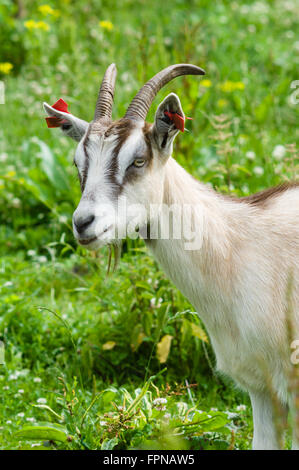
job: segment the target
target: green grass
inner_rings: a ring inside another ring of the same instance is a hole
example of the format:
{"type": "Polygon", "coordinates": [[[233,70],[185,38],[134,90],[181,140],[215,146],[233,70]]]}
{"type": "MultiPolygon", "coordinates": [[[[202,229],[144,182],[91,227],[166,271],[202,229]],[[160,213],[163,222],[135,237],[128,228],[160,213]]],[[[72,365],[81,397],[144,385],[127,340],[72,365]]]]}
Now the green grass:
{"type": "Polygon", "coordinates": [[[189,132],[177,137],[174,154],[178,161],[196,177],[222,191],[246,195],[295,176],[297,157],[287,146],[298,141],[298,106],[290,104],[291,84],[297,78],[299,56],[295,33],[296,27],[295,2],[270,1],[266,2],[152,1],[51,1],[50,5],[59,11],[59,16],[42,14],[37,7],[43,3],[32,0],[21,15],[17,15],[12,1],[6,0],[0,4],[0,63],[8,62],[14,65],[10,74],[0,76],[6,86],[6,105],[0,105],[0,337],[5,343],[5,364],[0,367],[0,449],[38,448],[97,449],[122,448],[249,448],[252,435],[251,415],[248,398],[228,381],[214,375],[207,358],[214,364],[213,354],[208,344],[203,344],[199,321],[192,307],[166,278],[140,241],[125,243],[119,270],[106,277],[107,255],[105,249],[95,256],[76,246],[71,231],[71,215],[81,195],[72,161],[75,145],[63,137],[58,130],[47,130],[41,102],[53,103],[60,97],[65,98],[74,114],[86,120],[92,119],[99,83],[108,64],[116,62],[118,70],[114,117],[122,117],[131,99],[145,81],[168,64],[190,61],[208,71],[202,86],[196,76],[176,79],[159,93],[148,116],[150,121],[158,104],[172,90],[180,96],[186,115],[193,117],[188,123],[189,132]],[[174,336],[166,364],[158,362],[157,345],[167,335],[174,336]],[[49,30],[25,28],[24,23],[29,20],[42,21],[49,25],[49,30]],[[221,145],[220,120],[231,135],[221,145]],[[285,146],[285,155],[280,158],[274,150],[277,145],[285,146]],[[99,21],[112,21],[112,31],[101,27],[99,21]],[[157,404],[156,398],[166,398],[166,404],[157,404]],[[187,390],[185,381],[195,385],[187,390]]]}

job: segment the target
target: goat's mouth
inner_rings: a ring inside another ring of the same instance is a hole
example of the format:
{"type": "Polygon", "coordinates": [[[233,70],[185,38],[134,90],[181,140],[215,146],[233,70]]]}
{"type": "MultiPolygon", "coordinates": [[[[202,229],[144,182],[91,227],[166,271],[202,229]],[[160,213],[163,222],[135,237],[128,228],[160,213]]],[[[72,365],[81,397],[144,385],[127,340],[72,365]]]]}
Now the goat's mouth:
{"type": "Polygon", "coordinates": [[[87,245],[97,240],[97,237],[91,237],[93,238],[85,239],[78,239],[78,242],[82,245],[87,245]]]}
{"type": "Polygon", "coordinates": [[[100,247],[106,245],[110,242],[111,242],[110,237],[109,237],[107,232],[108,232],[113,228],[113,224],[112,224],[107,227],[100,233],[93,237],[87,238],[78,238],[78,241],[80,245],[85,245],[85,246],[93,244],[94,242],[98,242],[98,247],[100,247]]]}

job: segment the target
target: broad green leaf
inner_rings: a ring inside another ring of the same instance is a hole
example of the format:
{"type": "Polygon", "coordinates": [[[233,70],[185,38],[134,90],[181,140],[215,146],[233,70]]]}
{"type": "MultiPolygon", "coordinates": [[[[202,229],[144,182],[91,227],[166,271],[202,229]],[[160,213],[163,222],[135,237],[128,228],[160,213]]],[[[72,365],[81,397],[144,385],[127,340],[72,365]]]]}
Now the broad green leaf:
{"type": "Polygon", "coordinates": [[[114,341],[109,341],[107,342],[102,345],[102,349],[105,350],[111,350],[116,346],[116,342],[114,341]]]}
{"type": "Polygon", "coordinates": [[[158,359],[161,364],[166,362],[170,351],[171,344],[173,337],[174,336],[169,335],[165,335],[160,341],[157,345],[157,355],[158,359]]]}
{"type": "Polygon", "coordinates": [[[200,339],[205,342],[208,342],[208,339],[206,334],[204,330],[198,325],[190,322],[191,329],[192,333],[192,335],[200,339]]]}
{"type": "Polygon", "coordinates": [[[68,176],[64,168],[57,159],[53,153],[47,145],[42,141],[34,136],[33,142],[40,147],[40,151],[39,156],[41,160],[41,166],[47,177],[52,184],[55,188],[61,191],[66,191],[69,189],[68,182],[68,176]]]}
{"type": "Polygon", "coordinates": [[[227,417],[224,413],[218,413],[220,414],[216,414],[209,419],[209,420],[202,424],[203,427],[205,432],[210,431],[214,431],[218,429],[223,428],[229,421],[227,417]]]}
{"type": "Polygon", "coordinates": [[[101,450],[113,450],[114,448],[118,443],[118,439],[115,437],[111,439],[106,438],[102,443],[101,448],[101,450]]]}
{"type": "Polygon", "coordinates": [[[43,423],[45,424],[26,425],[21,429],[14,434],[18,438],[30,439],[35,440],[47,440],[65,442],[71,441],[74,438],[71,436],[69,436],[66,428],[60,425],[51,423],[43,423]]]}

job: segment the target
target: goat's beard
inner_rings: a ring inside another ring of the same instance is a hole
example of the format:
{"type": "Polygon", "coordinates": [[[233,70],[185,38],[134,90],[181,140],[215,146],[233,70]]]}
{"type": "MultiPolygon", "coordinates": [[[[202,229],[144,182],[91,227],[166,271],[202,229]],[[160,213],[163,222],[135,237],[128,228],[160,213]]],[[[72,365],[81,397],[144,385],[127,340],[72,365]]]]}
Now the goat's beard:
{"type": "Polygon", "coordinates": [[[114,259],[112,270],[113,273],[117,268],[121,257],[122,241],[118,240],[120,241],[118,241],[114,243],[110,243],[106,246],[108,246],[108,256],[107,275],[109,275],[110,274],[112,262],[112,259],[114,259]]]}

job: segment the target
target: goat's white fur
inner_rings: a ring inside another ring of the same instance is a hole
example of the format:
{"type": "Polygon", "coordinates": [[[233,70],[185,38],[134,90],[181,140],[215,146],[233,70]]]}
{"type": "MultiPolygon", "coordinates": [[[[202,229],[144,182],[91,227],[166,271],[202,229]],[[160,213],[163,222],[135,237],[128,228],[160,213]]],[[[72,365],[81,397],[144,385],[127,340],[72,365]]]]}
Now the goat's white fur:
{"type": "Polygon", "coordinates": [[[203,245],[199,252],[183,250],[183,240],[153,240],[145,241],[170,278],[196,308],[208,330],[217,360],[217,368],[234,379],[241,387],[249,392],[253,404],[254,426],[253,447],[257,449],[277,448],[269,380],[273,392],[277,394],[283,407],[289,403],[288,382],[290,367],[290,346],[287,341],[286,328],[287,292],[288,276],[291,272],[296,281],[292,292],[294,311],[297,326],[296,337],[299,337],[299,291],[298,287],[299,231],[299,188],[290,189],[270,200],[267,207],[255,207],[246,203],[232,201],[223,197],[196,181],[170,157],[166,165],[164,186],[167,203],[183,203],[187,201],[201,204],[203,212],[203,245]]]}
{"type": "MultiPolygon", "coordinates": [[[[249,392],[252,401],[254,425],[253,449],[272,449],[278,447],[273,415],[272,392],[277,395],[283,407],[287,407],[291,400],[288,394],[288,379],[291,353],[286,331],[287,287],[291,275],[295,279],[291,295],[295,324],[294,339],[299,339],[299,187],[294,187],[275,195],[261,206],[230,200],[197,181],[169,156],[172,151],[172,143],[177,131],[172,128],[166,149],[161,148],[161,140],[156,121],[169,101],[182,112],[180,103],[176,95],[172,94],[158,107],[153,133],[159,133],[151,143],[154,157],[152,167],[138,182],[125,185],[123,194],[131,205],[136,201],[146,206],[150,203],[182,204],[201,205],[201,217],[197,222],[202,238],[201,250],[185,251],[183,240],[145,240],[147,244],[170,278],[195,307],[206,326],[216,355],[218,370],[232,377],[238,385],[249,392]]],[[[89,168],[86,186],[76,212],[83,214],[87,211],[95,210],[98,204],[111,201],[111,188],[106,172],[115,142],[115,137],[92,136],[89,140],[89,168]]],[[[128,164],[145,143],[141,128],[138,124],[119,152],[119,169],[116,177],[122,182],[128,164]]],[[[80,174],[85,158],[80,142],[75,157],[80,174]]],[[[95,249],[110,241],[99,238],[88,247],[95,249]]],[[[101,227],[108,226],[110,222],[109,215],[100,219],[101,227]]],[[[90,238],[96,232],[93,225],[87,233],[90,238]]],[[[80,122],[79,126],[83,136],[87,127],[80,122]]]]}

